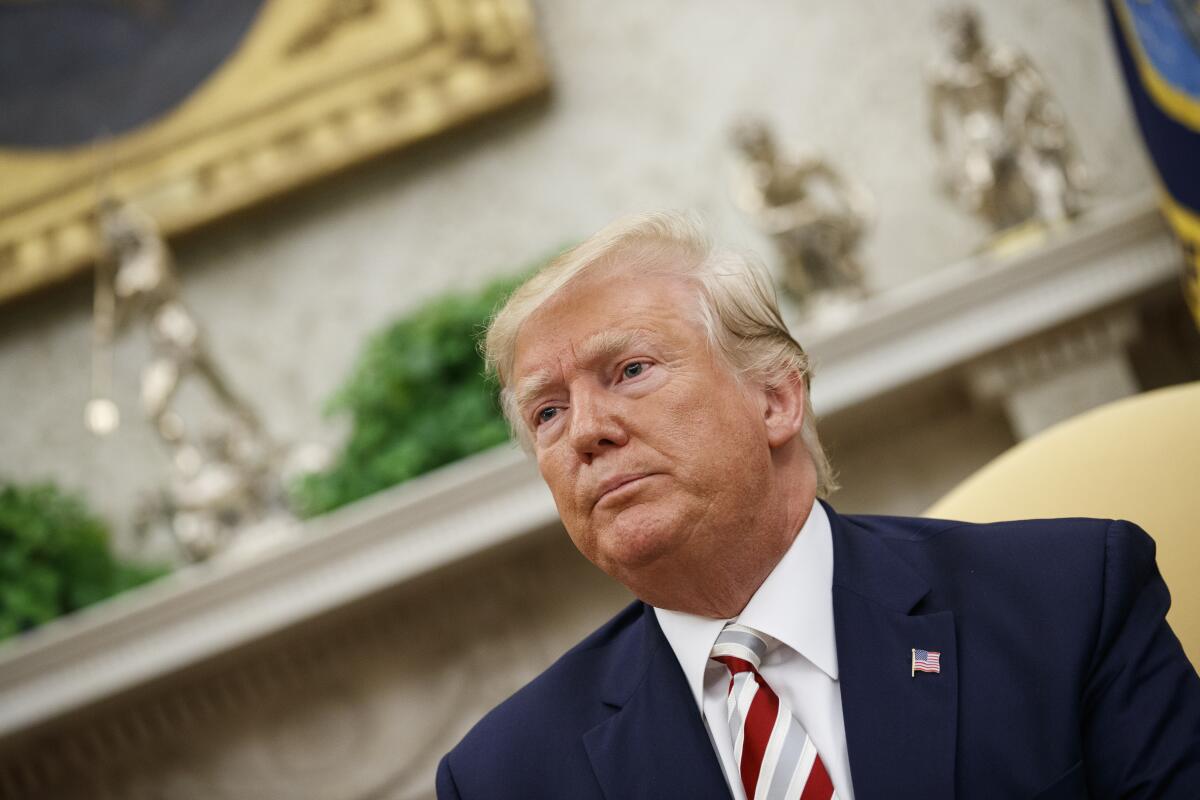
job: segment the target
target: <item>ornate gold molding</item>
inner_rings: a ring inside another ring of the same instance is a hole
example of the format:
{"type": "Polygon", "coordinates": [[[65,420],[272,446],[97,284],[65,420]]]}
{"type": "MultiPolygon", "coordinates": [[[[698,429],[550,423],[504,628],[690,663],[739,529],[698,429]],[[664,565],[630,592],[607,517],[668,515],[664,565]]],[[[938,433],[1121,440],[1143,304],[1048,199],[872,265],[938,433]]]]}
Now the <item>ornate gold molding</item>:
{"type": "Polygon", "coordinates": [[[528,0],[331,0],[309,3],[268,0],[238,49],[197,90],[171,112],[128,133],[96,145],[54,150],[0,150],[0,302],[85,269],[100,252],[93,217],[100,189],[135,201],[153,215],[167,234],[183,231],[336,171],[365,158],[426,138],[452,126],[545,90],[548,84],[528,0]]]}

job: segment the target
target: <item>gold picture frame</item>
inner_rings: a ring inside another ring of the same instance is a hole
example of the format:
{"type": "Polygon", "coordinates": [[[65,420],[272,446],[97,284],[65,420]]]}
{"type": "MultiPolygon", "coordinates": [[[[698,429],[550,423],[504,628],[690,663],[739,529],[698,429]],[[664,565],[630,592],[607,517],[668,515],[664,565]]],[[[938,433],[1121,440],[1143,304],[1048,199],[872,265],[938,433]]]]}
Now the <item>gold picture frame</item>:
{"type": "Polygon", "coordinates": [[[47,150],[0,148],[0,302],[86,269],[102,251],[94,218],[101,193],[132,200],[154,217],[165,234],[181,232],[339,170],[369,157],[434,135],[450,127],[544,91],[549,83],[527,0],[266,0],[236,50],[185,100],[162,117],[101,143],[47,150]]]}

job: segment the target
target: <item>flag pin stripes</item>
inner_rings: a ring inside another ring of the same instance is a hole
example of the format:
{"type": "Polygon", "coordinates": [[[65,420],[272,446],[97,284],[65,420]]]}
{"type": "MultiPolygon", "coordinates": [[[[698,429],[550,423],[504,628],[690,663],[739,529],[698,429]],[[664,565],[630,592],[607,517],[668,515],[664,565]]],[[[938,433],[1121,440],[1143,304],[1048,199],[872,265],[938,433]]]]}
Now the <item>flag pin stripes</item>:
{"type": "Polygon", "coordinates": [[[940,652],[920,649],[912,649],[911,654],[911,676],[915,677],[916,672],[940,673],[940,652]]]}

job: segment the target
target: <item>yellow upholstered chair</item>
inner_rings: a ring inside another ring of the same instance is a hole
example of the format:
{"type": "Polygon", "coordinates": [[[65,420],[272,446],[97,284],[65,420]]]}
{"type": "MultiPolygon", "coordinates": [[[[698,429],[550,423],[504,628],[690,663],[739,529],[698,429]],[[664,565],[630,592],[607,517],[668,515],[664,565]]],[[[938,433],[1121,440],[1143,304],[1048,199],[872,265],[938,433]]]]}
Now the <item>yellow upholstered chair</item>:
{"type": "Polygon", "coordinates": [[[1194,665],[1200,665],[1200,382],[1150,392],[1106,405],[1059,424],[1018,445],[975,473],[925,512],[926,516],[980,522],[1008,519],[1080,516],[1129,519],[1144,528],[1157,542],[1157,561],[1172,594],[1172,607],[1167,618],[1194,665]]]}

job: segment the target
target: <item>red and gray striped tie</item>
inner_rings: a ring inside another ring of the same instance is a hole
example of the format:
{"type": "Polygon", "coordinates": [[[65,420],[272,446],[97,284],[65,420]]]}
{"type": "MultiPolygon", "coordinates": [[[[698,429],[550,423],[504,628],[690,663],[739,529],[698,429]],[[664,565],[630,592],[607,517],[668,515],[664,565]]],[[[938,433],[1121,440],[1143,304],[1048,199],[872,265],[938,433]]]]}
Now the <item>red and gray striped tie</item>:
{"type": "Polygon", "coordinates": [[[768,647],[760,633],[746,626],[730,623],[719,634],[710,657],[725,665],[731,674],[727,703],[735,760],[738,764],[747,800],[829,800],[836,797],[831,781],[813,742],[793,715],[789,706],[778,697],[757,671],[768,647]]]}

